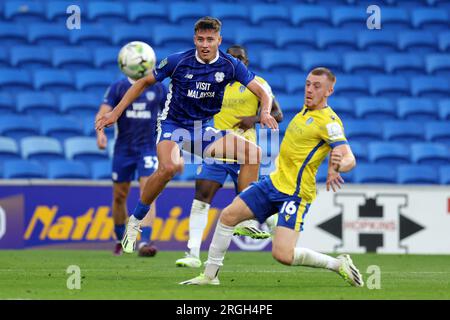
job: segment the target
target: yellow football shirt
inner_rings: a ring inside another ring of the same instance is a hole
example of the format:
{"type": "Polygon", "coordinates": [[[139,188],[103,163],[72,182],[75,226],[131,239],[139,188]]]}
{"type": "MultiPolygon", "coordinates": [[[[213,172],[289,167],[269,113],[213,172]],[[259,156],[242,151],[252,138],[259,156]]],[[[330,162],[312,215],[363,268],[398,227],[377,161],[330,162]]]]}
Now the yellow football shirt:
{"type": "MultiPolygon", "coordinates": [[[[235,82],[227,85],[225,89],[221,111],[214,116],[214,127],[220,130],[232,130],[236,133],[255,143],[257,143],[255,127],[245,131],[238,128],[233,128],[233,126],[239,122],[238,116],[254,116],[258,114],[259,101],[257,97],[248,89],[239,82],[235,82]]],[[[255,75],[255,79],[264,86],[273,97],[271,89],[267,82],[262,78],[255,75]]]]}
{"type": "Polygon", "coordinates": [[[329,152],[334,147],[338,145],[347,143],[342,122],[333,110],[329,107],[317,110],[309,110],[305,105],[302,110],[294,117],[287,127],[285,135],[280,147],[280,152],[276,160],[276,170],[270,174],[271,180],[276,189],[284,193],[297,196],[310,204],[316,196],[316,182],[315,178],[318,168],[329,152]]]}

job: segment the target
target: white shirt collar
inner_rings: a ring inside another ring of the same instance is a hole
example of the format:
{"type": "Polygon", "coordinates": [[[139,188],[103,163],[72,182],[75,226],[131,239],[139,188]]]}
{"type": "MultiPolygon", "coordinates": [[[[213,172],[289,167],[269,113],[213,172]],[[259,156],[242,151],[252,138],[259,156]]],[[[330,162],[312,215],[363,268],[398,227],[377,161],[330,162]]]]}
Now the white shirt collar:
{"type": "MultiPolygon", "coordinates": [[[[202,64],[207,64],[203,61],[202,61],[198,55],[197,49],[195,52],[195,56],[197,61],[202,64]]],[[[217,50],[217,53],[215,58],[208,63],[209,64],[211,64],[217,61],[219,57],[219,50],[217,50]]]]}

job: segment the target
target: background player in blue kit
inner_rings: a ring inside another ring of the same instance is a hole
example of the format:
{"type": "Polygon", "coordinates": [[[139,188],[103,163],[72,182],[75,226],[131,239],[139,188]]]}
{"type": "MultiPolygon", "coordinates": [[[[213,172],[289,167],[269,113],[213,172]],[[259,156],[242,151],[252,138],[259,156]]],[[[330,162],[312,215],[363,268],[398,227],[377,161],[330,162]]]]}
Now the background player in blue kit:
{"type": "Polygon", "coordinates": [[[172,77],[166,102],[158,122],[157,152],[159,163],[158,169],[151,175],[146,184],[140,200],[129,220],[125,236],[122,242],[124,252],[133,252],[140,224],[149,209],[150,205],[162,191],[173,176],[182,170],[183,164],[180,154],[180,146],[174,135],[184,132],[183,147],[205,157],[227,158],[237,160],[241,165],[240,178],[245,186],[257,180],[261,155],[261,149],[255,144],[235,134],[224,134],[209,126],[209,122],[220,110],[226,85],[233,81],[238,81],[245,86],[259,98],[261,105],[260,122],[263,127],[278,128],[277,121],[270,115],[272,98],[262,85],[254,79],[254,74],[248,71],[242,62],[218,49],[222,39],[220,35],[221,23],[218,19],[206,17],[199,20],[195,25],[194,43],[196,48],[191,50],[170,55],[162,61],[153,73],[139,80],[131,87],[113,110],[98,118],[96,122],[96,130],[115,123],[127,106],[132,102],[149,86],[168,77],[172,77]],[[207,135],[216,137],[214,143],[207,139],[207,135]],[[200,138],[195,132],[200,132],[200,138]]]}
{"type": "MultiPolygon", "coordinates": [[[[112,173],[113,187],[113,197],[112,212],[115,226],[114,230],[118,240],[114,249],[114,254],[119,255],[123,252],[120,242],[124,235],[126,222],[128,217],[127,200],[131,183],[137,176],[141,193],[148,178],[156,169],[158,165],[156,153],[156,123],[158,114],[161,110],[165,101],[167,91],[164,85],[159,82],[144,90],[134,102],[127,106],[124,113],[119,117],[115,130],[116,137],[114,148],[112,173]]],[[[137,79],[127,77],[112,83],[106,92],[98,113],[97,118],[112,110],[113,106],[117,105],[127,91],[137,79]]],[[[155,207],[153,203],[143,222],[141,240],[139,247],[139,256],[152,256],[156,254],[156,247],[150,242],[152,230],[151,226],[155,216],[155,207]]],[[[107,137],[103,130],[97,130],[97,143],[100,150],[107,147],[107,137]]]]}

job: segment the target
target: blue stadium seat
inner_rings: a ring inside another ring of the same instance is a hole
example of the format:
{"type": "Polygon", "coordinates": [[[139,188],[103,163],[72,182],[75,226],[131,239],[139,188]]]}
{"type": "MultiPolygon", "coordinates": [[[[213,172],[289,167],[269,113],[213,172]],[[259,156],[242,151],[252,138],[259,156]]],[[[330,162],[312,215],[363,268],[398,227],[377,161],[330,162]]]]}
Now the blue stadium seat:
{"type": "Polygon", "coordinates": [[[445,98],[449,96],[450,89],[450,85],[449,81],[446,77],[430,76],[422,76],[418,77],[411,78],[411,94],[415,96],[423,97],[436,98],[445,98]]]}
{"type": "Polygon", "coordinates": [[[379,30],[375,31],[371,30],[364,31],[360,31],[357,36],[357,42],[359,50],[364,50],[375,53],[382,53],[384,54],[398,51],[397,50],[397,38],[395,33],[390,31],[379,30]]]}
{"type": "Polygon", "coordinates": [[[26,113],[34,117],[39,117],[58,113],[58,109],[55,97],[54,95],[48,92],[22,92],[18,94],[16,99],[17,111],[21,113],[26,113]]]}
{"type": "Polygon", "coordinates": [[[301,71],[302,67],[301,62],[296,52],[283,50],[264,50],[261,54],[261,66],[264,70],[273,71],[284,73],[291,71],[301,71]]]}
{"type": "Polygon", "coordinates": [[[23,70],[10,68],[6,68],[4,69],[0,69],[0,89],[4,92],[14,93],[19,91],[32,89],[33,88],[32,84],[32,80],[31,76],[27,70],[23,70]]]}
{"type": "Polygon", "coordinates": [[[14,113],[15,113],[16,109],[15,108],[15,103],[13,97],[7,92],[0,92],[0,114],[4,115],[8,115],[14,113]]]}
{"type": "Polygon", "coordinates": [[[325,183],[327,178],[328,170],[328,166],[326,162],[324,161],[319,167],[316,176],[316,183],[325,183]]]}
{"type": "Polygon", "coordinates": [[[323,50],[332,50],[333,52],[340,53],[345,52],[351,50],[356,50],[357,46],[356,34],[354,33],[343,30],[330,29],[319,29],[316,34],[317,42],[317,47],[323,50]]]}
{"type": "Polygon", "coordinates": [[[336,73],[342,70],[342,62],[340,56],[333,53],[333,52],[311,51],[302,53],[301,60],[303,64],[303,69],[308,72],[312,70],[313,68],[318,67],[326,67],[332,69],[336,73]]]}
{"type": "Polygon", "coordinates": [[[36,136],[29,136],[22,139],[21,142],[22,157],[25,159],[34,160],[40,161],[41,163],[45,163],[52,160],[64,159],[63,149],[59,141],[56,139],[48,137],[36,136]]]}
{"type": "Polygon", "coordinates": [[[443,32],[439,33],[438,40],[439,49],[442,51],[450,51],[450,31],[446,31],[448,32],[443,32]]]}
{"type": "Polygon", "coordinates": [[[389,165],[377,164],[361,164],[356,166],[354,170],[354,183],[390,183],[394,184],[397,183],[396,171],[395,168],[389,165]]]}
{"type": "Polygon", "coordinates": [[[89,1],[87,4],[88,11],[87,18],[91,21],[99,22],[105,24],[109,24],[122,23],[127,21],[126,12],[124,4],[119,2],[101,1],[89,1]]]}
{"type": "Polygon", "coordinates": [[[231,25],[237,25],[241,27],[246,27],[250,25],[250,19],[249,8],[247,5],[234,3],[222,3],[211,3],[211,16],[215,17],[221,20],[223,24],[224,28],[226,28],[231,25]]]}
{"type": "Polygon", "coordinates": [[[356,141],[364,143],[370,142],[374,140],[382,140],[382,129],[377,121],[359,120],[349,120],[344,124],[345,128],[345,135],[349,141],[356,141]]]}
{"type": "Polygon", "coordinates": [[[74,89],[75,85],[71,71],[66,70],[46,69],[39,69],[34,72],[34,89],[39,90],[51,91],[57,93],[62,91],[74,89]]]}
{"type": "Polygon", "coordinates": [[[112,43],[111,37],[112,39],[111,31],[110,29],[101,24],[90,23],[83,23],[82,28],[78,29],[71,30],[70,35],[70,43],[75,45],[79,45],[91,47],[106,46],[112,43]]]}
{"type": "Polygon", "coordinates": [[[18,68],[18,67],[22,68],[33,69],[51,66],[51,56],[49,55],[48,48],[44,47],[28,46],[19,46],[17,47],[12,47],[10,51],[10,63],[12,67],[18,68]]]}
{"type": "Polygon", "coordinates": [[[260,4],[262,3],[252,5],[250,11],[250,18],[252,23],[256,25],[260,25],[266,27],[272,27],[277,28],[282,27],[286,27],[290,25],[289,19],[290,17],[288,9],[286,6],[281,6],[277,4],[260,4]]]}
{"type": "Polygon", "coordinates": [[[77,70],[81,68],[88,68],[93,67],[93,59],[91,55],[91,51],[86,49],[86,47],[76,47],[72,46],[70,47],[60,47],[54,48],[52,57],[53,65],[54,67],[71,70],[77,70]]]}
{"type": "Polygon", "coordinates": [[[1,22],[0,25],[0,40],[2,45],[7,46],[19,45],[23,45],[27,43],[27,31],[24,25],[20,24],[9,23],[5,23],[1,22]]]}
{"type": "Polygon", "coordinates": [[[81,125],[81,123],[70,117],[52,116],[54,117],[46,117],[41,119],[41,123],[40,128],[41,134],[44,135],[55,138],[61,141],[71,137],[83,135],[83,131],[81,125]]]}
{"type": "Polygon", "coordinates": [[[181,48],[189,48],[193,47],[193,41],[192,39],[193,35],[193,31],[189,29],[185,28],[180,28],[179,26],[169,25],[158,25],[153,28],[153,40],[155,46],[170,46],[170,48],[177,48],[171,52],[176,52],[181,50],[181,48]]]}
{"type": "Polygon", "coordinates": [[[353,75],[347,75],[349,74],[342,75],[338,74],[336,77],[338,82],[336,82],[334,94],[338,96],[346,96],[351,98],[354,97],[364,96],[369,94],[369,88],[366,80],[363,76],[353,75]]]}
{"type": "MultiPolygon", "coordinates": [[[[95,118],[96,117],[92,116],[91,117],[87,117],[83,118],[82,122],[82,126],[85,137],[86,136],[96,137],[96,131],[94,125],[95,118]]],[[[114,126],[110,126],[112,127],[105,128],[104,131],[109,140],[115,139],[114,138],[115,134],[115,130],[114,126]]]]}
{"type": "Polygon", "coordinates": [[[134,23],[140,23],[150,25],[154,25],[162,23],[168,23],[168,6],[163,3],[159,3],[139,1],[140,2],[135,2],[129,3],[128,8],[128,20],[134,23]]]}
{"type": "Polygon", "coordinates": [[[367,28],[366,25],[367,16],[366,11],[360,7],[339,6],[332,8],[332,21],[334,26],[344,28],[352,28],[356,30],[362,30],[363,28],[367,28]]]}
{"type": "Polygon", "coordinates": [[[92,179],[97,180],[111,180],[112,174],[112,162],[109,160],[104,160],[100,161],[96,161],[91,164],[91,169],[92,179]]]}
{"type": "Polygon", "coordinates": [[[67,159],[78,160],[83,161],[90,164],[95,161],[108,159],[108,155],[106,150],[99,150],[97,146],[96,138],[90,137],[73,137],[65,140],[65,150],[67,159]]]}
{"type": "Polygon", "coordinates": [[[303,105],[303,101],[302,98],[292,95],[277,95],[276,98],[279,103],[283,113],[288,112],[294,112],[296,113],[300,111],[303,105]]]}
{"type": "Polygon", "coordinates": [[[306,73],[290,73],[285,76],[286,81],[286,92],[290,94],[296,93],[300,93],[303,94],[304,92],[304,88],[305,82],[307,75],[306,73]]]}
{"type": "Polygon", "coordinates": [[[368,144],[369,158],[370,162],[375,163],[381,163],[390,165],[407,164],[410,162],[410,151],[408,147],[403,144],[399,142],[373,142],[368,144]]]}
{"type": "Polygon", "coordinates": [[[447,10],[436,8],[418,8],[411,11],[411,19],[412,25],[416,28],[422,28],[434,31],[448,30],[449,26],[449,16],[446,11],[447,10]]]}
{"type": "Polygon", "coordinates": [[[119,67],[118,62],[118,56],[120,49],[121,48],[115,47],[97,47],[99,48],[95,48],[94,55],[94,61],[95,67],[100,68],[116,69],[119,67]]]}
{"type": "Polygon", "coordinates": [[[23,179],[42,178],[46,178],[46,173],[45,169],[42,165],[35,161],[19,160],[8,160],[10,161],[5,161],[3,171],[3,175],[5,179],[23,179]]]}
{"type": "Polygon", "coordinates": [[[439,171],[440,177],[440,183],[442,184],[449,185],[450,183],[450,165],[445,165],[447,166],[441,166],[439,171]]]}
{"type": "Polygon", "coordinates": [[[404,31],[399,33],[398,38],[398,49],[404,51],[408,51],[415,54],[420,54],[431,53],[437,49],[437,41],[434,33],[430,31],[404,31]]]}
{"type": "MultiPolygon", "coordinates": [[[[169,19],[172,24],[181,24],[193,26],[196,21],[202,17],[209,15],[208,7],[201,3],[189,2],[177,2],[169,4],[169,19]]],[[[193,32],[190,28],[191,33],[193,32]]]]}
{"type": "Polygon", "coordinates": [[[0,117],[0,135],[13,138],[17,140],[21,139],[23,137],[30,135],[39,135],[39,129],[38,125],[35,120],[27,116],[12,115],[10,116],[5,115],[5,116],[0,117]]]}
{"type": "Polygon", "coordinates": [[[365,76],[384,73],[384,64],[383,60],[380,55],[375,53],[355,52],[348,52],[344,54],[343,60],[345,72],[350,73],[355,73],[365,76]]]}
{"type": "Polygon", "coordinates": [[[388,141],[407,143],[419,142],[425,140],[423,130],[423,125],[421,122],[401,121],[391,121],[383,123],[383,127],[384,139],[388,141]]]}
{"type": "MultiPolygon", "coordinates": [[[[355,110],[353,104],[353,99],[351,99],[347,96],[342,97],[333,95],[329,98],[328,102],[329,106],[333,109],[342,120],[350,119],[355,118],[355,110]]],[[[345,123],[344,121],[344,125],[345,127],[345,123]]]]}
{"type": "Polygon", "coordinates": [[[355,99],[355,104],[356,116],[359,118],[374,120],[382,120],[380,121],[389,120],[394,120],[396,117],[396,109],[394,104],[392,100],[388,98],[364,97],[355,99]]]}
{"type": "Polygon", "coordinates": [[[250,27],[245,28],[240,28],[236,35],[236,42],[245,46],[250,53],[254,51],[258,52],[259,50],[270,49],[275,48],[274,31],[272,28],[250,27]]]}
{"type": "Polygon", "coordinates": [[[296,26],[300,26],[310,28],[320,28],[332,26],[330,14],[327,8],[323,6],[317,5],[294,5],[291,10],[291,22],[296,26]]]}
{"type": "Polygon", "coordinates": [[[441,120],[450,120],[450,99],[444,99],[439,101],[439,115],[441,120]]]}
{"type": "Polygon", "coordinates": [[[128,24],[120,24],[122,25],[117,25],[113,27],[112,37],[112,41],[114,45],[118,46],[122,46],[132,41],[140,41],[151,44],[153,41],[151,33],[147,26],[139,26],[128,24]]]}
{"type": "MultiPolygon", "coordinates": [[[[236,38],[236,34],[238,29],[243,28],[247,26],[246,24],[243,24],[242,27],[237,27],[240,25],[236,25],[230,24],[232,25],[226,25],[226,27],[222,28],[221,31],[222,41],[221,48],[224,52],[230,46],[239,43],[234,39],[236,38]]],[[[255,55],[259,56],[259,52],[257,52],[251,51],[253,52],[248,52],[249,56],[253,62],[253,58],[255,55]]],[[[176,50],[179,51],[179,49],[176,50]]]]}
{"type": "MultiPolygon", "coordinates": [[[[364,143],[359,142],[355,141],[349,141],[350,149],[351,147],[352,152],[354,155],[358,164],[363,163],[368,163],[369,161],[369,156],[366,144],[364,143]]],[[[344,132],[345,130],[345,122],[344,124],[344,132]]]]}
{"type": "Polygon", "coordinates": [[[398,183],[405,184],[439,184],[439,176],[438,171],[435,167],[431,166],[421,165],[401,165],[397,167],[397,173],[398,183]]]}
{"type": "Polygon", "coordinates": [[[4,17],[8,20],[24,24],[36,22],[40,22],[45,20],[44,11],[44,7],[42,3],[33,1],[6,1],[4,4],[4,17]]]}
{"type": "Polygon", "coordinates": [[[430,165],[437,166],[444,165],[448,165],[450,159],[449,156],[449,150],[448,146],[442,144],[434,143],[415,143],[411,145],[411,156],[412,162],[420,164],[430,165]]]}
{"type": "Polygon", "coordinates": [[[28,42],[34,45],[35,44],[46,46],[52,46],[57,45],[61,46],[69,44],[69,35],[72,31],[68,29],[64,26],[59,28],[53,24],[47,23],[45,24],[34,24],[28,25],[28,42]]]}
{"type": "Polygon", "coordinates": [[[436,106],[431,99],[421,98],[401,98],[397,100],[397,109],[399,118],[409,120],[421,122],[436,120],[438,119],[438,114],[436,106]]]}
{"type": "MultiPolygon", "coordinates": [[[[285,90],[285,80],[284,76],[278,73],[270,72],[261,72],[257,73],[257,75],[263,78],[268,83],[271,88],[273,93],[277,96],[277,93],[286,91],[285,90]]],[[[252,68],[252,65],[250,61],[250,68],[252,68]]]]}
{"type": "Polygon", "coordinates": [[[385,76],[379,75],[381,76],[376,76],[370,77],[369,81],[370,93],[375,96],[393,97],[402,96],[408,96],[410,93],[410,89],[407,81],[404,77],[398,76],[385,76]]]}
{"type": "MultiPolygon", "coordinates": [[[[48,21],[56,22],[65,24],[69,15],[67,11],[70,5],[75,5],[79,7],[82,18],[81,18],[83,29],[85,26],[83,19],[85,17],[83,13],[87,12],[87,8],[84,2],[78,1],[73,1],[72,3],[68,3],[68,1],[62,0],[60,1],[50,0],[46,2],[46,7],[45,14],[48,21]]],[[[73,11],[72,8],[70,8],[71,15],[73,11]]]]}
{"type": "Polygon", "coordinates": [[[80,161],[57,160],[48,162],[48,179],[90,179],[91,177],[88,166],[84,163],[80,161]]]}
{"type": "Polygon", "coordinates": [[[277,47],[291,50],[299,52],[303,51],[314,50],[316,49],[316,42],[314,34],[310,31],[306,29],[290,28],[277,28],[275,32],[275,39],[277,47]]]}
{"type": "Polygon", "coordinates": [[[77,72],[75,76],[76,80],[76,85],[77,89],[81,91],[92,92],[96,93],[103,94],[113,81],[117,79],[118,72],[107,71],[95,70],[82,70],[77,72]]]}
{"type": "Polygon", "coordinates": [[[426,73],[425,72],[425,65],[423,59],[420,55],[404,53],[395,53],[389,54],[385,57],[385,69],[387,73],[398,74],[405,76],[414,76],[426,73]]]}
{"type": "Polygon", "coordinates": [[[429,54],[431,55],[427,55],[425,59],[427,72],[434,75],[448,77],[446,78],[450,78],[450,55],[448,54],[429,54]]]}
{"type": "Polygon", "coordinates": [[[410,27],[410,18],[408,12],[405,8],[398,6],[400,7],[382,7],[381,14],[381,25],[382,29],[389,30],[390,32],[395,31],[407,29],[410,27]]]}
{"type": "Polygon", "coordinates": [[[450,146],[450,126],[448,122],[442,121],[440,122],[429,122],[425,124],[425,136],[428,141],[429,141],[446,144],[446,145],[450,146]]]}
{"type": "Polygon", "coordinates": [[[91,115],[91,116],[95,115],[98,111],[101,103],[101,97],[91,93],[73,92],[65,92],[60,95],[60,99],[59,104],[61,113],[67,113],[76,116],[82,116],[82,117],[91,115]]]}
{"type": "Polygon", "coordinates": [[[4,137],[0,136],[0,163],[5,161],[8,160],[20,159],[21,157],[20,153],[19,152],[19,148],[15,140],[11,138],[7,137],[4,137]]]}

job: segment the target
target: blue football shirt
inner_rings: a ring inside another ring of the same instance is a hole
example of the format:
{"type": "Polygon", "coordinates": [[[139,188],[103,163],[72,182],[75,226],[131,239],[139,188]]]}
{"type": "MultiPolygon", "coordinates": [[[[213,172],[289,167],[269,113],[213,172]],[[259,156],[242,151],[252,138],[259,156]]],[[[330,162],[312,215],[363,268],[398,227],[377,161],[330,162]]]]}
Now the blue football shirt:
{"type": "Polygon", "coordinates": [[[170,119],[183,125],[190,126],[197,120],[208,122],[214,115],[220,111],[226,85],[233,81],[237,81],[246,86],[254,78],[254,74],[248,70],[244,64],[239,60],[219,50],[216,58],[206,65],[196,54],[196,49],[192,49],[187,51],[173,54],[162,60],[154,71],[154,75],[157,81],[162,82],[167,76],[171,78],[165,106],[161,114],[161,120],[170,119]]]}
{"type": "MultiPolygon", "coordinates": [[[[156,124],[159,113],[163,108],[167,93],[165,86],[161,83],[157,83],[147,88],[132,104],[128,106],[119,118],[116,125],[116,136],[115,151],[134,152],[145,150],[155,150],[156,140],[156,124]]],[[[103,103],[115,107],[120,101],[132,84],[126,77],[113,83],[107,90],[104,96],[103,103]]]]}

